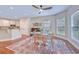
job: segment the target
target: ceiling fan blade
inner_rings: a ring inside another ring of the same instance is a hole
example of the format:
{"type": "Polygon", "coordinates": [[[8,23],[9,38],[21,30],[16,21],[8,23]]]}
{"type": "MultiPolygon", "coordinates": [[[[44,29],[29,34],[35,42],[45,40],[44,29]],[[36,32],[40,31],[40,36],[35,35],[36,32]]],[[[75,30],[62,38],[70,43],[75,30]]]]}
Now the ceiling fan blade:
{"type": "Polygon", "coordinates": [[[41,10],[45,10],[52,9],[52,7],[47,7],[49,8],[44,8],[41,10]]]}
{"type": "Polygon", "coordinates": [[[38,9],[40,8],[34,5],[31,5],[34,7],[38,9]]]}

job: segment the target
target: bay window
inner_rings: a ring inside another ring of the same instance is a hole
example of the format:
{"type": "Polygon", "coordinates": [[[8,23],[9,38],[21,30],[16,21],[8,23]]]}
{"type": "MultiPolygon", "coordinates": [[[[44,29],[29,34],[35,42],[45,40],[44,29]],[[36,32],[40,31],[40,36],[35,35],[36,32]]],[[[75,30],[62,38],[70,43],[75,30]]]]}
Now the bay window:
{"type": "Polygon", "coordinates": [[[65,35],[65,16],[60,16],[62,17],[58,17],[56,20],[56,34],[59,35],[65,35]]]}
{"type": "Polygon", "coordinates": [[[79,40],[79,11],[77,12],[72,15],[71,24],[71,38],[74,39],[79,40]]]}

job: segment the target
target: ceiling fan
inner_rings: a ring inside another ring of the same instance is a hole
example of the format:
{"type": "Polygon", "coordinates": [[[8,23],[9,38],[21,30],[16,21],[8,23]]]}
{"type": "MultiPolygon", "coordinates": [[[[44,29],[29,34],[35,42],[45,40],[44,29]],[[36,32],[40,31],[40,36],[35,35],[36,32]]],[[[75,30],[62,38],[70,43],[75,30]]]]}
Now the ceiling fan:
{"type": "Polygon", "coordinates": [[[39,13],[40,15],[43,10],[48,10],[52,9],[52,6],[47,7],[49,6],[45,7],[42,5],[32,5],[34,8],[39,9],[39,13]]]}

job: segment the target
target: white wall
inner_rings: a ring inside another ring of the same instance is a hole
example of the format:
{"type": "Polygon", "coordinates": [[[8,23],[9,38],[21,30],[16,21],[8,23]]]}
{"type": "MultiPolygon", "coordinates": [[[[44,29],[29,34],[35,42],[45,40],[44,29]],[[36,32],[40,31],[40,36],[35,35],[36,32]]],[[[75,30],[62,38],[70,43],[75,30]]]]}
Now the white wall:
{"type": "Polygon", "coordinates": [[[30,35],[30,29],[31,23],[30,22],[30,18],[21,18],[20,21],[20,28],[21,34],[24,34],[28,36],[30,35]]]}

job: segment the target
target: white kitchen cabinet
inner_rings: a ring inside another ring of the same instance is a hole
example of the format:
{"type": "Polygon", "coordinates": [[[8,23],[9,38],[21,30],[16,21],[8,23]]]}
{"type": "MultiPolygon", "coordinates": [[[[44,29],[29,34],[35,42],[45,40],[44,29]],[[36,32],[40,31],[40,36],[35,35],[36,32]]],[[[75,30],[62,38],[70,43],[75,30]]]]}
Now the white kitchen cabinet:
{"type": "Polygon", "coordinates": [[[0,22],[0,26],[9,26],[10,24],[9,25],[9,20],[5,20],[1,19],[0,22]]]}

